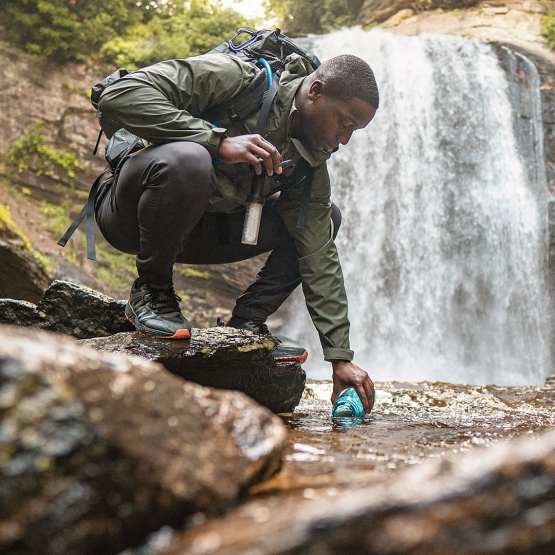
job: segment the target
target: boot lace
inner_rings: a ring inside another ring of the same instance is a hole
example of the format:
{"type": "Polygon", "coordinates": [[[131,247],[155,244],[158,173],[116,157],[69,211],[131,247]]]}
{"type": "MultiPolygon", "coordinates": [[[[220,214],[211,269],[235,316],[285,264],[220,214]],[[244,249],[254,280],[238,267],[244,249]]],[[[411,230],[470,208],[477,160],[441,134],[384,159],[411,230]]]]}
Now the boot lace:
{"type": "Polygon", "coordinates": [[[264,321],[256,319],[253,319],[253,323],[255,324],[256,331],[254,332],[261,334],[270,334],[268,327],[264,321]]]}
{"type": "Polygon", "coordinates": [[[159,314],[177,313],[181,311],[178,303],[182,300],[175,292],[173,288],[169,289],[159,290],[150,290],[143,297],[146,302],[148,302],[153,311],[159,314]]]}

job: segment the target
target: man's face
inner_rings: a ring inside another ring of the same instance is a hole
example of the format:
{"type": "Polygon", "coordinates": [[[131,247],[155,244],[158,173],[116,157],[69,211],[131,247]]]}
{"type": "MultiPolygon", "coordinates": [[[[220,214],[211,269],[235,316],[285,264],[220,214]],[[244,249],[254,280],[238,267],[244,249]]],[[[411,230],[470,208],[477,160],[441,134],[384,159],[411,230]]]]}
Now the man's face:
{"type": "Polygon", "coordinates": [[[347,101],[337,97],[327,95],[323,93],[323,87],[321,81],[315,81],[311,84],[308,94],[308,99],[299,110],[299,139],[311,147],[317,149],[331,152],[341,144],[347,144],[355,130],[364,128],[368,125],[376,113],[376,109],[363,100],[355,97],[347,101]]]}

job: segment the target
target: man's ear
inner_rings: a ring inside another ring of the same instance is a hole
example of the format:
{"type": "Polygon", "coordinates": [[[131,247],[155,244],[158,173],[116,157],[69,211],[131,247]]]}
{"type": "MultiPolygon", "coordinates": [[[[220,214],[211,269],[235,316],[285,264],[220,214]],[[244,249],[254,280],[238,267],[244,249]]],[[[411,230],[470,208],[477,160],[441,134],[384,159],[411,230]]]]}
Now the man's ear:
{"type": "Polygon", "coordinates": [[[316,79],[317,80],[314,80],[310,86],[308,94],[308,99],[312,102],[313,102],[318,98],[322,96],[323,94],[324,85],[323,84],[320,80],[316,79]]]}

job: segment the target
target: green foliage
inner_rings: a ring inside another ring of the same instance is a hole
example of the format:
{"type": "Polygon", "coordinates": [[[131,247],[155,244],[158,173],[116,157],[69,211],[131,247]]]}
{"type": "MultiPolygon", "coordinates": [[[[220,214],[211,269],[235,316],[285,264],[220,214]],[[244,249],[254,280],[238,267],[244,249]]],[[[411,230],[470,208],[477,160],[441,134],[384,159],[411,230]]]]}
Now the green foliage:
{"type": "Polygon", "coordinates": [[[56,237],[61,237],[65,232],[71,220],[70,213],[72,204],[68,199],[61,204],[52,204],[45,201],[42,201],[40,205],[41,223],[43,228],[52,233],[56,237]]]}
{"type": "MultiPolygon", "coordinates": [[[[112,247],[97,233],[95,243],[98,261],[98,272],[97,276],[100,281],[112,287],[125,290],[136,276],[135,257],[118,251],[112,247]]],[[[74,215],[82,208],[67,198],[62,204],[56,205],[42,201],[40,208],[42,227],[57,238],[61,237],[66,230],[74,215]]],[[[71,242],[65,248],[65,258],[76,267],[80,265],[71,242]]],[[[86,249],[86,233],[80,233],[81,246],[86,249]]]]}
{"type": "Polygon", "coordinates": [[[210,275],[208,271],[200,271],[183,264],[179,264],[176,268],[176,270],[183,278],[189,278],[210,279],[210,275]]]}
{"type": "Polygon", "coordinates": [[[103,59],[111,61],[115,66],[136,69],[166,59],[187,57],[204,53],[234,35],[237,27],[254,25],[254,21],[246,19],[234,10],[222,7],[218,0],[193,0],[175,10],[171,17],[156,16],[146,23],[142,23],[129,28],[124,35],[110,40],[101,48],[100,53],[103,59]]]}
{"type": "Polygon", "coordinates": [[[71,61],[103,62],[135,69],[165,59],[199,54],[209,50],[234,34],[239,26],[257,25],[232,9],[222,7],[221,0],[191,0],[187,2],[119,0],[3,0],[3,16],[0,24],[9,40],[35,55],[42,61],[66,62],[71,61]]]}
{"type": "Polygon", "coordinates": [[[546,37],[550,44],[551,48],[555,48],[555,4],[544,17],[541,24],[541,30],[542,34],[546,37]]]}
{"type": "Polygon", "coordinates": [[[354,10],[353,2],[346,0],[324,0],[323,5],[324,9],[321,15],[320,20],[323,32],[328,32],[332,30],[354,25],[356,22],[356,17],[358,13],[358,9],[354,10]]]}
{"type": "Polygon", "coordinates": [[[65,172],[67,181],[72,184],[76,171],[84,168],[74,154],[64,149],[57,149],[45,143],[44,125],[41,119],[28,126],[25,134],[20,138],[16,140],[6,153],[6,161],[17,167],[19,172],[29,169],[38,175],[56,176],[61,169],[65,172]]]}
{"type": "MultiPolygon", "coordinates": [[[[82,60],[99,49],[104,42],[122,33],[125,29],[146,19],[149,11],[135,0],[3,0],[3,24],[8,38],[42,60],[52,60],[58,62],[64,62],[70,60],[82,60]]],[[[150,12],[157,11],[151,8],[150,12]]]]}
{"type": "Polygon", "coordinates": [[[77,87],[67,81],[63,83],[63,87],[70,92],[79,96],[89,101],[91,96],[91,88],[77,87]]]}
{"type": "Polygon", "coordinates": [[[363,0],[324,0],[317,2],[310,0],[264,0],[264,5],[267,17],[275,18],[286,32],[293,34],[312,33],[320,33],[327,32],[347,26],[354,25],[363,0]]]}

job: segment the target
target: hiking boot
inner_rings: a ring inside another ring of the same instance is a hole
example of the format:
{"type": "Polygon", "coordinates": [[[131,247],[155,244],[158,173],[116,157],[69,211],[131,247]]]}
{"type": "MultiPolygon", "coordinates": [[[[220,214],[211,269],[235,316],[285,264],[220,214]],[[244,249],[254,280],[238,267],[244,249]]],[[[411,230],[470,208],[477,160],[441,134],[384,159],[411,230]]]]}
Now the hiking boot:
{"type": "Polygon", "coordinates": [[[273,357],[276,362],[293,362],[298,364],[302,364],[306,361],[308,357],[308,353],[306,349],[301,347],[297,347],[280,345],[273,351],[273,357]]]}
{"type": "Polygon", "coordinates": [[[233,315],[227,324],[228,327],[232,327],[237,329],[241,329],[253,332],[257,334],[270,334],[269,330],[265,322],[262,318],[256,318],[249,320],[233,315]]]}
{"type": "Polygon", "coordinates": [[[181,299],[175,292],[172,285],[162,289],[150,287],[138,278],[134,283],[132,287],[129,300],[125,308],[125,316],[135,327],[141,333],[157,338],[178,339],[191,339],[191,328],[189,323],[182,313],[178,303],[181,299]]]}
{"type": "MultiPolygon", "coordinates": [[[[308,352],[303,347],[296,347],[279,345],[273,352],[275,362],[304,364],[308,357],[308,352]]],[[[250,331],[259,334],[270,334],[268,327],[261,318],[256,318],[249,320],[233,315],[226,325],[218,318],[217,326],[226,326],[250,331]]],[[[279,339],[275,338],[278,343],[282,343],[279,339]]]]}

